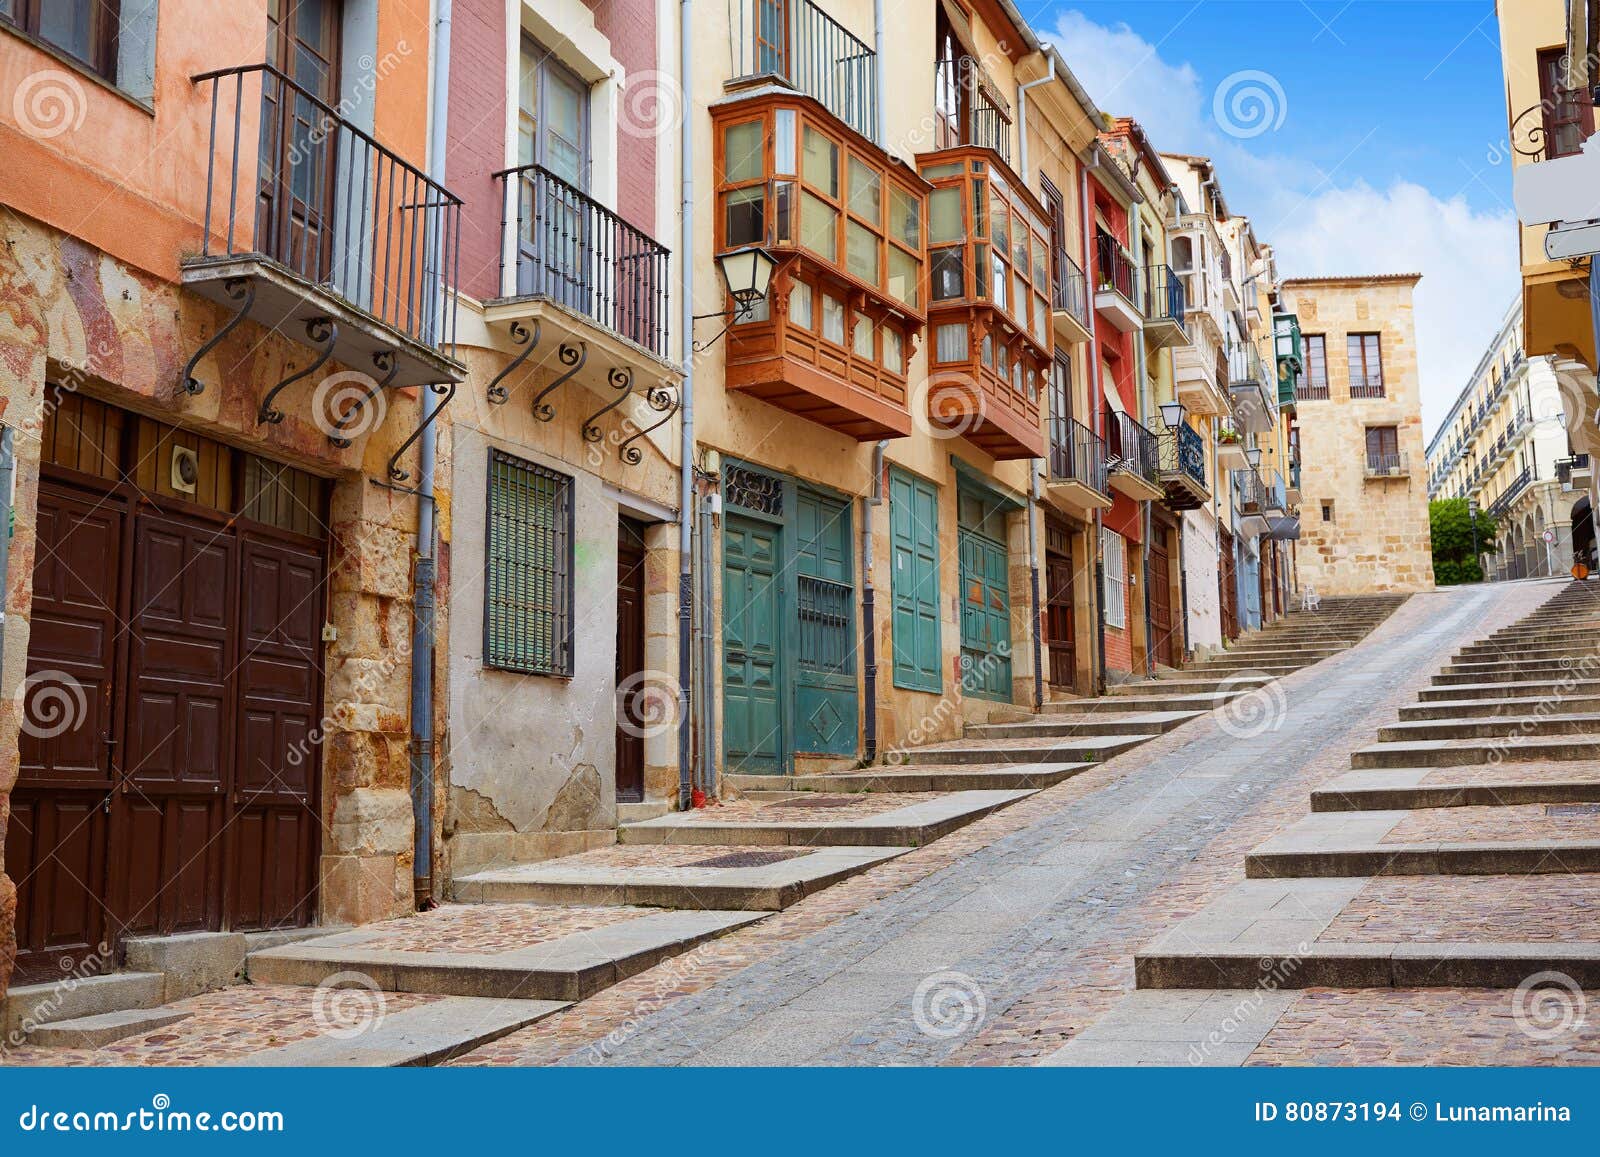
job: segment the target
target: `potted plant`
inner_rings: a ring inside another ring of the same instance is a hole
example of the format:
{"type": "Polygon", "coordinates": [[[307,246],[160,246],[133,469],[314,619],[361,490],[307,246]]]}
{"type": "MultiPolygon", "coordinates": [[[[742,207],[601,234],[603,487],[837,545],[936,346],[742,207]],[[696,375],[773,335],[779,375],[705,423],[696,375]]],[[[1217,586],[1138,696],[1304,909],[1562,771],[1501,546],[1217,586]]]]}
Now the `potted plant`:
{"type": "Polygon", "coordinates": [[[1225,469],[1245,469],[1249,467],[1242,433],[1229,421],[1223,421],[1219,425],[1216,437],[1219,465],[1225,469]]]}

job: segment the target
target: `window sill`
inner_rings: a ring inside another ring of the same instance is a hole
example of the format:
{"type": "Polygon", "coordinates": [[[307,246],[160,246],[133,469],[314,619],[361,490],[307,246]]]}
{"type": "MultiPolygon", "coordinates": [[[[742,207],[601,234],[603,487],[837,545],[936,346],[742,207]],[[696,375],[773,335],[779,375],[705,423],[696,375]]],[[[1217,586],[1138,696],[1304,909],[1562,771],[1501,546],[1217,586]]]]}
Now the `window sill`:
{"type": "Polygon", "coordinates": [[[84,62],[46,41],[32,35],[5,20],[0,18],[0,33],[12,37],[45,54],[63,67],[84,78],[148,116],[154,117],[156,111],[152,102],[143,99],[118,86],[114,81],[98,72],[84,62]]]}

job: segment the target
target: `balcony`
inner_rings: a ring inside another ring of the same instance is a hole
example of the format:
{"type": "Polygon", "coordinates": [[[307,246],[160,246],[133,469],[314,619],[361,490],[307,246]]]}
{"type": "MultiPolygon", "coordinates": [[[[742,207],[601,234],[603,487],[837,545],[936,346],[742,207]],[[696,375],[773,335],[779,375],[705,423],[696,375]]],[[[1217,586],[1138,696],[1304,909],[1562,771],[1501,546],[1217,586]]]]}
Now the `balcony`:
{"type": "Polygon", "coordinates": [[[928,418],[933,425],[958,433],[993,457],[1004,459],[1043,457],[1045,450],[1038,396],[1049,371],[1052,346],[1051,233],[1044,210],[991,149],[963,146],[917,156],[921,177],[928,182],[928,305],[929,355],[928,418]]]}
{"type": "Polygon", "coordinates": [[[767,302],[733,322],[728,331],[726,386],[861,441],[907,436],[912,430],[908,365],[927,318],[922,305],[928,185],[847,127],[813,99],[768,88],[712,107],[716,172],[715,252],[721,253],[754,245],[764,246],[777,262],[767,302]]]}
{"type": "Polygon", "coordinates": [[[1216,360],[1208,357],[1202,349],[1192,345],[1179,345],[1173,352],[1173,373],[1177,400],[1183,403],[1189,412],[1198,416],[1208,416],[1230,413],[1230,406],[1225,363],[1219,376],[1216,360]]]}
{"type": "Polygon", "coordinates": [[[1275,469],[1262,474],[1264,511],[1270,518],[1286,515],[1288,508],[1285,483],[1282,474],[1275,469]]]}
{"type": "Polygon", "coordinates": [[[1157,436],[1159,477],[1165,489],[1164,503],[1171,511],[1178,512],[1199,508],[1210,502],[1211,492],[1207,484],[1204,441],[1201,435],[1184,423],[1157,436]]]}
{"type": "Polygon", "coordinates": [[[875,139],[877,130],[876,75],[879,66],[875,51],[808,0],[734,0],[730,12],[734,75],[728,83],[729,90],[775,80],[811,98],[835,118],[864,138],[875,139]]]}
{"type": "Polygon", "coordinates": [[[1565,458],[1557,459],[1554,464],[1556,478],[1564,491],[1587,488],[1592,480],[1592,472],[1589,454],[1575,454],[1565,458]]]}
{"type": "Polygon", "coordinates": [[[1285,499],[1292,505],[1297,505],[1302,501],[1301,474],[1301,463],[1296,460],[1292,460],[1289,467],[1289,471],[1286,481],[1285,499]]]}
{"type": "Polygon", "coordinates": [[[1369,480],[1376,480],[1408,477],[1410,473],[1409,456],[1407,452],[1379,453],[1367,451],[1364,458],[1364,477],[1369,480]]]}
{"type": "Polygon", "coordinates": [[[1488,507],[1487,511],[1491,516],[1498,517],[1510,510],[1529,485],[1532,479],[1531,467],[1524,467],[1512,481],[1488,507]]]}
{"type": "Polygon", "coordinates": [[[1144,334],[1148,345],[1154,348],[1163,348],[1187,345],[1189,340],[1186,330],[1186,293],[1184,284],[1168,265],[1160,264],[1145,267],[1140,283],[1144,324],[1144,334]]]}
{"type": "Polygon", "coordinates": [[[1278,403],[1281,411],[1294,412],[1297,400],[1297,382],[1305,368],[1302,338],[1297,315],[1288,313],[1277,313],[1273,315],[1274,337],[1274,348],[1278,389],[1278,403]]]}
{"type": "Polygon", "coordinates": [[[1266,367],[1254,343],[1245,343],[1234,347],[1228,355],[1230,395],[1236,417],[1243,431],[1254,433],[1265,433],[1273,428],[1278,419],[1276,386],[1268,377],[1266,367]]]}
{"type": "Polygon", "coordinates": [[[1245,537],[1252,538],[1259,537],[1270,530],[1267,488],[1260,474],[1254,468],[1232,471],[1232,481],[1234,497],[1235,532],[1245,537]]]}
{"type": "MultiPolygon", "coordinates": [[[[442,386],[464,380],[466,367],[443,351],[455,345],[456,297],[445,289],[456,273],[461,201],[271,65],[257,64],[203,73],[193,79],[210,100],[206,171],[206,208],[200,254],[182,260],[182,284],[227,309],[232,317],[195,353],[184,373],[184,389],[196,394],[206,387],[193,376],[201,358],[245,318],[316,351],[312,370],[330,361],[380,377],[387,387],[442,386]]],[[[258,420],[275,424],[285,416],[273,403],[280,389],[307,375],[309,370],[281,382],[260,400],[258,420]]]]}
{"type": "Polygon", "coordinates": [[[1053,326],[1058,343],[1065,345],[1077,344],[1090,341],[1092,336],[1086,277],[1083,271],[1065,250],[1057,249],[1055,255],[1056,273],[1051,296],[1053,326]]]}
{"type": "Polygon", "coordinates": [[[1160,473],[1160,461],[1156,436],[1127,412],[1111,411],[1107,413],[1106,452],[1111,487],[1136,501],[1153,501],[1164,497],[1165,489],[1160,473]]]}
{"type": "Polygon", "coordinates": [[[1109,485],[1104,442],[1082,423],[1065,416],[1052,414],[1050,422],[1051,434],[1048,458],[1049,466],[1047,490],[1051,499],[1068,511],[1088,518],[1096,510],[1108,509],[1114,504],[1109,485]]]}
{"type": "Polygon", "coordinates": [[[940,58],[935,68],[935,149],[940,150],[968,147],[985,149],[994,153],[1009,167],[1012,162],[1011,140],[1012,128],[1010,107],[980,62],[969,56],[940,58]]]}
{"type": "Polygon", "coordinates": [[[1138,270],[1130,255],[1112,235],[1100,229],[1096,235],[1095,279],[1096,288],[1094,300],[1096,312],[1118,331],[1131,332],[1138,330],[1144,322],[1139,303],[1138,270]]]}

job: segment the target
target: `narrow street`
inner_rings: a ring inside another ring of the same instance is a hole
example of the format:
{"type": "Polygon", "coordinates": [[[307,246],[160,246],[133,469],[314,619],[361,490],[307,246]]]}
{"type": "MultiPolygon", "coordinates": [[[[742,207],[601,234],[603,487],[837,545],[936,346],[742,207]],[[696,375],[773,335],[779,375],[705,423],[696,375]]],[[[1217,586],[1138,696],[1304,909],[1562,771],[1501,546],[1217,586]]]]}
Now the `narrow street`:
{"type": "MultiPolygon", "coordinates": [[[[1366,640],[1259,693],[1266,709],[1255,719],[1218,710],[943,839],[807,899],[753,927],[732,932],[457,1061],[463,1064],[1034,1064],[1076,1039],[1079,1063],[1186,1062],[1183,1055],[1150,1056],[1138,1033],[1117,1030],[1152,994],[1132,992],[1134,955],[1146,943],[1242,881],[1250,849],[1306,817],[1309,791],[1350,772],[1350,753],[1368,745],[1455,651],[1527,615],[1563,585],[1548,581],[1442,591],[1414,596],[1366,640]]],[[[1380,1024],[1364,1018],[1360,1035],[1406,1041],[1414,1061],[1460,1049],[1462,1028],[1494,1034],[1480,1060],[1511,1056],[1518,1040],[1505,991],[1385,993],[1380,1024]],[[1449,1018],[1431,1012],[1445,995],[1452,999],[1449,1018]]],[[[1267,1063],[1287,1058],[1307,1036],[1325,1042],[1342,1015],[1363,1016],[1318,992],[1283,991],[1252,1000],[1254,1022],[1205,1059],[1212,1063],[1267,1063]]],[[[1186,992],[1153,994],[1201,1022],[1234,1023],[1241,995],[1186,992]]],[[[1570,1051],[1597,1047],[1594,1032],[1569,1034],[1560,1044],[1570,1051]]]]}

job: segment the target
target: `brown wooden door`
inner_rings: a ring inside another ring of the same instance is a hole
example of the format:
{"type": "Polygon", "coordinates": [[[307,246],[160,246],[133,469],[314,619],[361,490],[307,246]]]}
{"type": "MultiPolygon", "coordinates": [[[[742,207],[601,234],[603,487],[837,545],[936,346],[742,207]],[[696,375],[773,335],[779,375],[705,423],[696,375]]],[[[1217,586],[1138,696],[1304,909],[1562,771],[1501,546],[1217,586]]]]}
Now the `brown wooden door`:
{"type": "Polygon", "coordinates": [[[136,518],[129,627],[131,640],[127,680],[127,723],[121,770],[122,807],[111,832],[111,858],[121,874],[124,929],[131,936],[214,930],[222,928],[223,834],[234,721],[232,636],[237,585],[237,541],[219,524],[186,516],[143,514],[136,518]]]}
{"type": "Polygon", "coordinates": [[[237,755],[230,799],[228,926],[239,931],[308,924],[313,916],[318,819],[316,787],[319,749],[314,740],[321,697],[319,658],[323,617],[323,561],[320,549],[246,534],[241,546],[237,703],[238,731],[237,755]]]}
{"type": "Polygon", "coordinates": [[[642,526],[628,519],[619,519],[618,537],[616,666],[617,710],[615,750],[617,799],[624,802],[641,802],[644,797],[644,695],[647,690],[644,679],[645,597],[645,554],[642,526]]]}
{"type": "Polygon", "coordinates": [[[1219,581],[1222,633],[1225,639],[1236,639],[1239,635],[1236,572],[1232,534],[1225,529],[1221,529],[1219,581]]]}
{"type": "Polygon", "coordinates": [[[1177,666],[1177,659],[1171,610],[1169,557],[1164,547],[1152,543],[1149,554],[1149,574],[1150,616],[1156,662],[1172,667],[1177,666]]]}
{"type": "Polygon", "coordinates": [[[5,844],[6,872],[20,888],[16,925],[18,977],[60,976],[62,968],[97,970],[109,964],[96,951],[112,934],[115,923],[108,893],[107,838],[115,781],[116,703],[115,678],[119,647],[119,563],[125,531],[126,506],[120,499],[91,497],[45,481],[39,489],[36,551],[24,715],[20,736],[20,774],[13,790],[5,844]]]}
{"type": "MultiPolygon", "coordinates": [[[[331,278],[333,200],[339,151],[351,148],[355,141],[327,127],[340,102],[339,49],[342,0],[268,0],[267,60],[280,74],[264,76],[256,248],[314,283],[331,278]]],[[[362,172],[362,180],[373,181],[392,178],[362,172]]],[[[346,156],[347,162],[365,161],[357,145],[357,157],[346,156]]]]}
{"type": "Polygon", "coordinates": [[[1073,575],[1070,535],[1065,527],[1047,520],[1045,635],[1049,659],[1049,680],[1052,686],[1070,690],[1075,687],[1076,671],[1073,575]]]}

